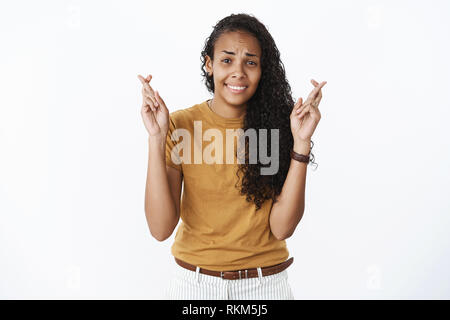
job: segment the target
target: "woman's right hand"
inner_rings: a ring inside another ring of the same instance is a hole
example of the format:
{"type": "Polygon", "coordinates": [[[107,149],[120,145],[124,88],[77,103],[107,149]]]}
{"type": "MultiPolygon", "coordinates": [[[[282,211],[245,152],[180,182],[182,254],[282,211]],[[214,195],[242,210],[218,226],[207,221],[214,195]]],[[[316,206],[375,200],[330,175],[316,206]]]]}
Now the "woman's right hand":
{"type": "Polygon", "coordinates": [[[142,92],[143,98],[143,102],[141,110],[141,113],[145,127],[149,134],[153,138],[160,138],[165,141],[169,126],[169,111],[165,104],[163,100],[159,95],[158,91],[154,91],[149,84],[153,76],[149,75],[145,78],[140,75],[137,76],[143,85],[142,92]]]}

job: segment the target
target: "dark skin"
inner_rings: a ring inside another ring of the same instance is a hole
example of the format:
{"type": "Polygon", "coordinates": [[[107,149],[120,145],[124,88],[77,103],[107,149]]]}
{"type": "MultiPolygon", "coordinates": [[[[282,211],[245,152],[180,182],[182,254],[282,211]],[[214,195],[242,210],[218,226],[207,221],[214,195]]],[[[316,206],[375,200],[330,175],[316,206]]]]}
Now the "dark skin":
{"type": "MultiPolygon", "coordinates": [[[[206,70],[214,76],[215,92],[211,107],[214,112],[225,118],[238,118],[245,114],[247,101],[252,97],[257,88],[261,75],[260,61],[261,49],[256,38],[244,32],[229,32],[222,35],[216,42],[213,61],[207,56],[206,70]],[[247,87],[242,92],[234,93],[226,86],[228,84],[247,87]],[[247,56],[252,53],[256,56],[247,56]]],[[[292,160],[281,194],[277,198],[278,202],[273,205],[270,215],[270,229],[277,239],[282,240],[291,236],[303,215],[306,173],[307,164],[292,160]]],[[[310,150],[310,141],[321,117],[318,107],[322,97],[321,89],[327,82],[319,83],[312,79],[313,89],[304,103],[301,97],[294,105],[290,116],[291,122],[291,129],[294,140],[293,150],[298,153],[307,155],[310,150]]],[[[150,86],[151,75],[146,77],[138,76],[143,85],[143,103],[141,113],[146,127],[151,138],[164,145],[168,127],[169,112],[162,98],[150,86]]],[[[177,185],[180,179],[177,172],[177,185]]],[[[177,198],[179,198],[179,191],[177,191],[177,198]]]]}
{"type": "Polygon", "coordinates": [[[214,46],[214,61],[207,55],[205,67],[208,73],[213,75],[215,90],[211,106],[213,111],[225,118],[238,118],[245,113],[247,101],[251,98],[257,89],[261,75],[261,68],[260,64],[261,50],[258,40],[250,34],[240,31],[234,32],[226,32],[219,37],[214,46]],[[227,85],[240,86],[247,86],[244,91],[237,93],[232,92],[227,85]]]}
{"type": "MultiPolygon", "coordinates": [[[[260,61],[261,49],[256,38],[244,32],[229,32],[222,35],[217,41],[215,47],[214,62],[207,55],[206,60],[206,71],[214,75],[215,93],[211,105],[213,111],[225,118],[238,118],[244,114],[246,109],[246,103],[256,91],[261,75],[260,61]],[[247,87],[243,92],[238,94],[230,92],[226,84],[243,85],[247,87]],[[234,54],[226,53],[222,51],[233,52],[234,54]],[[255,54],[255,56],[247,56],[247,54],[255,54]]],[[[291,118],[291,129],[295,142],[307,145],[321,117],[318,107],[322,97],[321,89],[327,82],[318,83],[315,79],[310,81],[315,87],[305,102],[300,98],[294,106],[291,118]]],[[[144,77],[137,75],[144,87],[142,88],[143,100],[142,114],[145,126],[151,136],[161,133],[159,128],[168,129],[168,110],[163,100],[150,85],[151,75],[144,77]]]]}
{"type": "Polygon", "coordinates": [[[159,92],[154,90],[150,85],[150,82],[153,76],[149,75],[145,78],[140,75],[137,75],[143,86],[142,90],[143,100],[141,111],[141,115],[145,126],[148,132],[150,137],[153,138],[164,140],[167,134],[169,126],[169,111],[165,104],[163,100],[159,95],[159,92]]]}

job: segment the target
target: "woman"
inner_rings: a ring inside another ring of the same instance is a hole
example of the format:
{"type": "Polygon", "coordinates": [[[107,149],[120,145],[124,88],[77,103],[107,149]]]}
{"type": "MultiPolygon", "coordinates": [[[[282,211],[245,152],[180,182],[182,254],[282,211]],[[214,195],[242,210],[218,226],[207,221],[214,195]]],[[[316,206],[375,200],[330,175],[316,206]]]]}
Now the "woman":
{"type": "Polygon", "coordinates": [[[176,271],[166,291],[167,299],[293,299],[286,268],[293,262],[287,249],[285,239],[292,235],[303,214],[306,173],[307,165],[310,161],[311,137],[320,119],[318,106],[322,96],[321,89],[326,83],[311,82],[315,87],[305,102],[301,98],[294,104],[279,52],[273,39],[263,24],[254,17],[246,14],[232,14],[218,22],[206,42],[201,55],[204,81],[213,98],[188,108],[169,113],[163,99],[150,86],[151,74],[146,78],[138,76],[143,85],[143,103],[141,112],[149,137],[149,156],[145,203],[146,218],[152,235],[160,241],[168,239],[181,219],[171,251],[176,261],[176,271]],[[237,145],[242,146],[244,162],[237,161],[237,145]],[[242,136],[243,131],[249,137],[244,144],[233,143],[242,136]],[[256,153],[259,161],[251,161],[256,153]],[[182,181],[184,188],[180,204],[182,181]],[[278,155],[271,159],[266,155],[278,155]],[[204,141],[214,141],[206,145],[204,141]]]}

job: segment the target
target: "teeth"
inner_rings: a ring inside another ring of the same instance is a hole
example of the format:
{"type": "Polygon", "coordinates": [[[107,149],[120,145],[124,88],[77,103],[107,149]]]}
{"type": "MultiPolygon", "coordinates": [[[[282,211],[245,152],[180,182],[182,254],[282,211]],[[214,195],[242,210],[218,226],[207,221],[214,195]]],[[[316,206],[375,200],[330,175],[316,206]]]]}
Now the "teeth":
{"type": "Polygon", "coordinates": [[[242,90],[246,88],[245,86],[243,87],[237,87],[228,85],[228,87],[232,88],[230,89],[238,90],[242,90]]]}

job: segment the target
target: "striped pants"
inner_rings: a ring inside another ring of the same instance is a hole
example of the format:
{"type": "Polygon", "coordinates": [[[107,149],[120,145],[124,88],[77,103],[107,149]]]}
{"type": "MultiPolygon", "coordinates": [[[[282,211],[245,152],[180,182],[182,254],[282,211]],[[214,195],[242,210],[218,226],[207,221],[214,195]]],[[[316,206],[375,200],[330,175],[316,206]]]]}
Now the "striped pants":
{"type": "Polygon", "coordinates": [[[293,300],[294,298],[288,280],[287,269],[279,273],[267,276],[262,276],[261,268],[258,268],[258,277],[246,279],[229,280],[200,273],[198,266],[196,271],[192,271],[175,264],[175,268],[173,275],[165,292],[165,299],[170,300],[293,300]]]}

